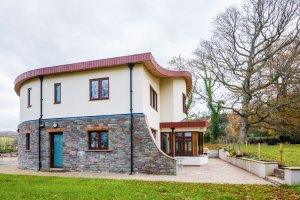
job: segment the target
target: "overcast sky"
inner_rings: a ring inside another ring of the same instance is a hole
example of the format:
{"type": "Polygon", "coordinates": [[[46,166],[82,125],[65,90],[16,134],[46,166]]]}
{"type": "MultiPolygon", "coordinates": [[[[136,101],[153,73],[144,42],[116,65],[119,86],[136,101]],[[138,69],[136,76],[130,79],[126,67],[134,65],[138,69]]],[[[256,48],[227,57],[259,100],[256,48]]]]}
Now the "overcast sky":
{"type": "Polygon", "coordinates": [[[176,55],[189,56],[202,39],[208,39],[211,33],[213,20],[219,12],[223,11],[229,6],[233,5],[240,6],[242,0],[114,0],[105,1],[79,0],[64,1],[60,0],[0,0],[0,90],[1,94],[0,103],[0,131],[9,130],[15,131],[19,122],[19,98],[14,91],[14,79],[23,72],[36,68],[111,57],[147,52],[151,52],[160,65],[167,66],[168,61],[176,55]]]}

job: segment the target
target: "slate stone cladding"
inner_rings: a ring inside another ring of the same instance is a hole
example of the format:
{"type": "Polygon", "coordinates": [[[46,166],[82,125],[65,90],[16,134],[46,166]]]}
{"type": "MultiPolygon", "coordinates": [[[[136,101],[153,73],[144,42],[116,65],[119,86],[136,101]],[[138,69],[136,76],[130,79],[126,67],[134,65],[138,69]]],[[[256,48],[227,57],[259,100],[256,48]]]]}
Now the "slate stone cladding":
{"type": "MultiPolygon", "coordinates": [[[[63,169],[67,171],[105,172],[129,173],[130,169],[130,115],[111,115],[107,116],[82,117],[74,118],[48,119],[42,119],[42,124],[45,124],[45,128],[42,128],[41,137],[41,149],[42,171],[48,171],[50,168],[50,134],[46,129],[53,129],[53,124],[57,123],[59,128],[66,129],[63,133],[63,169]],[[109,135],[109,151],[105,151],[101,152],[88,150],[88,133],[85,128],[92,127],[97,127],[100,126],[110,126],[109,135]]],[[[163,174],[176,174],[176,160],[167,156],[159,150],[151,136],[146,122],[146,118],[144,114],[134,114],[134,173],[140,173],[163,174]]],[[[22,122],[19,126],[18,143],[18,167],[22,169],[27,169],[38,170],[38,120],[22,122]],[[30,151],[25,150],[26,145],[25,136],[26,132],[31,134],[30,151]]]]}

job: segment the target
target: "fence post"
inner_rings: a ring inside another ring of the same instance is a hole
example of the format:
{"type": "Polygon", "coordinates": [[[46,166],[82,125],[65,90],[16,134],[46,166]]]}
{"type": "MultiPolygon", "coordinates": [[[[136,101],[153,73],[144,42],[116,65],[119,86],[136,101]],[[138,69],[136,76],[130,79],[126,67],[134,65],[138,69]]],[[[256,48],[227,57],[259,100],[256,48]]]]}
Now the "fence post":
{"type": "Polygon", "coordinates": [[[282,165],[283,161],[283,145],[284,144],[280,143],[280,162],[282,165]]]}
{"type": "Polygon", "coordinates": [[[258,146],[258,158],[260,161],[261,153],[261,145],[259,141],[258,146]]]}

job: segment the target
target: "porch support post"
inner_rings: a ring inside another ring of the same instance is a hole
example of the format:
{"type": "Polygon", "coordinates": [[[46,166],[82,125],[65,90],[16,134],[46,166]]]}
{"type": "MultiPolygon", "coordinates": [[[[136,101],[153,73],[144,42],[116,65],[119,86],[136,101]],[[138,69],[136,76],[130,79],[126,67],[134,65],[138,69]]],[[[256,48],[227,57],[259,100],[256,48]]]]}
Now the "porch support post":
{"type": "Polygon", "coordinates": [[[204,132],[201,132],[202,138],[201,136],[202,139],[202,141],[201,154],[205,153],[204,152],[204,132]]]}
{"type": "Polygon", "coordinates": [[[171,145],[170,143],[171,147],[171,156],[174,157],[175,155],[175,136],[174,129],[176,128],[171,128],[172,132],[171,133],[171,145]]]}

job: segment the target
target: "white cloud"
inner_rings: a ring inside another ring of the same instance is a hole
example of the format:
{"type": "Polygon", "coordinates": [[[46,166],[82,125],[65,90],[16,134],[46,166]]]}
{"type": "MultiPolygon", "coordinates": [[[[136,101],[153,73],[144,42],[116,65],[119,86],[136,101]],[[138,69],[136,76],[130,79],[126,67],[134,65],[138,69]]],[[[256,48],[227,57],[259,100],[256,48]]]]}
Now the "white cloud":
{"type": "Polygon", "coordinates": [[[0,0],[0,96],[0,130],[15,130],[18,123],[18,98],[13,89],[13,83],[15,78],[22,73],[31,69],[54,65],[105,58],[145,52],[152,52],[157,61],[164,67],[173,56],[180,54],[184,56],[190,56],[201,40],[209,37],[213,18],[221,11],[233,4],[240,5],[242,1],[234,0],[191,0],[187,1],[177,0],[120,0],[100,1],[68,0],[64,1],[56,0],[30,0],[24,1],[12,0],[8,1],[0,0]]]}

